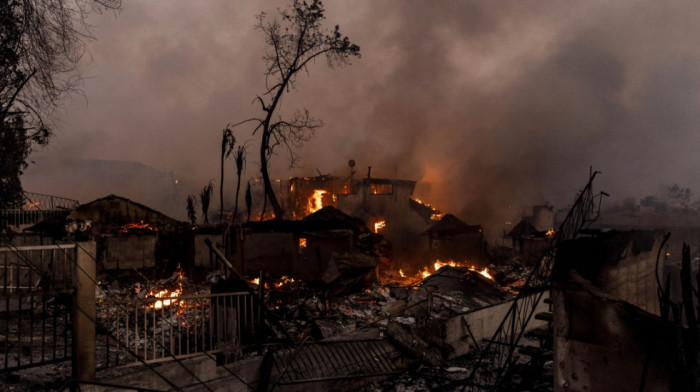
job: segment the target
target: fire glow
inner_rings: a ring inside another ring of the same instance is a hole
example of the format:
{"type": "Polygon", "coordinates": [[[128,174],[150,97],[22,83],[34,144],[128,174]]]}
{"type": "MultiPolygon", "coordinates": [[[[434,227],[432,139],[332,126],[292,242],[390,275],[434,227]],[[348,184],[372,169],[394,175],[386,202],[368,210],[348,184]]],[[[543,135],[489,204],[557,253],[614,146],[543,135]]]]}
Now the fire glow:
{"type": "Polygon", "coordinates": [[[430,265],[425,266],[421,269],[412,277],[406,275],[403,270],[399,270],[398,272],[402,280],[400,283],[408,285],[418,282],[428,277],[439,270],[441,268],[446,266],[466,268],[470,271],[478,272],[481,275],[490,280],[494,281],[493,276],[489,273],[488,268],[480,269],[466,262],[461,263],[451,260],[444,262],[437,260],[430,265]]]}
{"type": "Polygon", "coordinates": [[[429,204],[411,195],[411,199],[417,203],[426,207],[430,208],[433,212],[430,217],[431,220],[438,220],[442,219],[443,215],[443,214],[439,212],[436,208],[429,204]]]}
{"type": "Polygon", "coordinates": [[[328,192],[324,190],[314,190],[313,194],[308,200],[307,209],[309,214],[313,213],[319,210],[323,207],[323,195],[328,192]]]}
{"type": "Polygon", "coordinates": [[[162,298],[148,305],[150,308],[159,309],[173,305],[178,303],[178,299],[174,299],[182,295],[183,291],[182,284],[178,282],[178,288],[172,291],[166,289],[156,292],[151,288],[147,294],[147,297],[162,298]]]}
{"type": "MultiPolygon", "coordinates": [[[[277,282],[272,282],[271,286],[270,283],[266,281],[264,284],[264,288],[268,290],[272,288],[277,289],[281,287],[295,282],[295,279],[284,275],[282,276],[281,276],[277,282]]],[[[255,285],[259,285],[260,283],[260,279],[258,278],[254,278],[254,279],[247,281],[255,285]]]]}
{"type": "Polygon", "coordinates": [[[386,221],[384,220],[380,220],[382,221],[375,222],[374,225],[374,232],[376,233],[380,233],[378,232],[386,227],[386,221]]]}

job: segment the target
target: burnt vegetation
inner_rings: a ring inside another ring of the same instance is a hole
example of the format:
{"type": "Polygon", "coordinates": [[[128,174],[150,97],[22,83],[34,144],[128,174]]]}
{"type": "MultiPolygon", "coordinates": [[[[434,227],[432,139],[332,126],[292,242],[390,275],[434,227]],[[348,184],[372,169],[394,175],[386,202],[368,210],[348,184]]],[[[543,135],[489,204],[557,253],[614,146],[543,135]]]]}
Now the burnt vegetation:
{"type": "Polygon", "coordinates": [[[331,31],[326,31],[322,25],[325,16],[322,2],[315,0],[309,3],[295,0],[290,7],[280,10],[278,16],[272,17],[264,13],[259,14],[256,29],[263,33],[268,49],[263,58],[265,63],[265,82],[266,90],[255,99],[260,105],[263,113],[260,117],[248,119],[235,124],[233,128],[253,123],[253,133],[260,137],[260,149],[259,154],[261,175],[264,185],[266,201],[269,201],[276,218],[280,219],[284,216],[284,212],[272,188],[268,172],[270,159],[279,145],[287,150],[290,160],[290,167],[294,166],[298,159],[294,150],[314,136],[316,130],[324,124],[319,119],[312,117],[308,109],[298,109],[288,116],[281,114],[282,99],[285,94],[295,88],[298,74],[302,71],[308,73],[309,67],[317,59],[325,57],[328,65],[332,67],[349,64],[351,57],[360,57],[360,48],[340,33],[338,25],[331,31]]]}

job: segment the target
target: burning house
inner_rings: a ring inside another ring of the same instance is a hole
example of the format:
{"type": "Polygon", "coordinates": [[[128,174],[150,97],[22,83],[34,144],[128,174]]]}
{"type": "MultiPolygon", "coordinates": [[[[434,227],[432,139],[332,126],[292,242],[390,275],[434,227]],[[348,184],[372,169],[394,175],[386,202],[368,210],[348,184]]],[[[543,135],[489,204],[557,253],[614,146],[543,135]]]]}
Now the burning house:
{"type": "Polygon", "coordinates": [[[394,245],[398,253],[396,258],[415,264],[424,263],[429,257],[425,247],[417,245],[426,242],[422,234],[428,226],[441,218],[442,214],[431,206],[414,197],[415,181],[371,177],[368,171],[368,177],[359,179],[323,175],[315,177],[298,177],[290,179],[288,184],[288,198],[293,217],[297,219],[304,217],[326,206],[332,206],[348,215],[358,218],[374,233],[381,233],[394,245]]]}
{"type": "Polygon", "coordinates": [[[478,225],[468,225],[451,214],[447,214],[429,227],[423,234],[429,238],[429,253],[432,259],[450,260],[468,260],[474,264],[484,267],[489,264],[487,245],[483,232],[482,227],[478,225]]]}
{"type": "Polygon", "coordinates": [[[376,281],[377,259],[381,257],[381,253],[374,245],[374,241],[382,242],[380,236],[373,235],[360,219],[351,217],[331,206],[326,206],[300,220],[288,221],[273,220],[243,224],[242,241],[236,245],[241,247],[240,252],[243,258],[241,267],[244,274],[255,275],[262,269],[274,276],[289,275],[301,280],[331,283],[344,276],[344,271],[353,270],[359,273],[358,277],[369,273],[368,279],[376,281]]]}

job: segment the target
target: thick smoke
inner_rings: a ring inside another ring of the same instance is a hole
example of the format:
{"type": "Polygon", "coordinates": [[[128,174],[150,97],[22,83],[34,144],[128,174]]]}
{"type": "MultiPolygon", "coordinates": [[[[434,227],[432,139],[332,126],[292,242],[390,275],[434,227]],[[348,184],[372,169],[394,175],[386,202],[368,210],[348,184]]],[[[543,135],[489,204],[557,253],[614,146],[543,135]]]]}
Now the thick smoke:
{"type": "MultiPolygon", "coordinates": [[[[641,196],[655,191],[660,183],[678,183],[700,190],[694,174],[698,165],[700,66],[699,29],[700,5],[690,2],[587,2],[583,3],[478,1],[402,2],[327,2],[327,27],[339,24],[341,31],[361,47],[362,57],[346,68],[330,69],[320,60],[298,79],[298,89],[285,97],[284,110],[306,107],[327,125],[299,153],[305,166],[288,172],[282,150],[274,163],[276,177],[325,173],[347,174],[347,159],[356,159],[359,176],[371,165],[373,175],[418,180],[418,196],[470,223],[497,224],[516,208],[547,201],[564,208],[586,182],[590,166],[603,172],[599,186],[616,197],[641,196]]],[[[90,44],[93,61],[84,65],[86,103],[78,99],[66,106],[63,129],[44,155],[140,161],[164,172],[173,172],[201,188],[211,178],[218,180],[218,147],[222,127],[260,113],[252,99],[263,90],[262,60],[263,38],[253,27],[257,12],[274,13],[281,2],[226,2],[151,1],[126,3],[119,16],[105,15],[93,21],[97,41],[90,44]]],[[[246,178],[256,177],[257,145],[251,141],[246,178]]],[[[237,135],[240,142],[255,138],[242,130],[237,135]]],[[[234,169],[230,162],[227,183],[232,189],[234,169]]],[[[152,206],[167,212],[181,207],[152,206]]]]}

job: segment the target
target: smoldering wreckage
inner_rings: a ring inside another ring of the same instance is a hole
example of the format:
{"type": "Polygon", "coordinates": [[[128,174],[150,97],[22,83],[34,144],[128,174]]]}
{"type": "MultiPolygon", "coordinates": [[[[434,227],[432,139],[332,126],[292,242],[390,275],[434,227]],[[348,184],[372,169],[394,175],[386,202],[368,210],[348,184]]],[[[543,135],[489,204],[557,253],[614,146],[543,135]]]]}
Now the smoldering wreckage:
{"type": "Polygon", "coordinates": [[[26,194],[28,203],[0,215],[17,233],[0,247],[0,337],[2,378],[5,390],[180,391],[307,390],[430,391],[679,391],[698,390],[698,328],[697,267],[684,246],[679,273],[667,265],[668,237],[656,230],[613,230],[595,225],[602,195],[593,192],[594,173],[569,210],[555,216],[553,206],[537,206],[506,234],[511,246],[489,246],[481,226],[468,224],[413,197],[414,181],[372,178],[357,179],[328,176],[294,178],[282,184],[289,220],[251,220],[240,225],[226,224],[204,227],[184,224],[129,199],[113,195],[85,204],[46,195],[26,194]]]}

